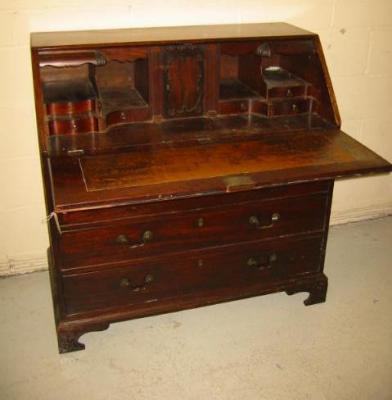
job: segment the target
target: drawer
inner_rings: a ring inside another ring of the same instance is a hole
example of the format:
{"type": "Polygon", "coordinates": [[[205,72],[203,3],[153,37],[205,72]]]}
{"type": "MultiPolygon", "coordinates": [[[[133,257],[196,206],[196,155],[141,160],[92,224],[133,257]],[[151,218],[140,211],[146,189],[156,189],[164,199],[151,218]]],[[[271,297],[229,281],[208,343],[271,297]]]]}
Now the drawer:
{"type": "Polygon", "coordinates": [[[119,123],[135,122],[147,120],[151,118],[151,111],[150,107],[139,106],[132,109],[111,112],[106,118],[106,122],[107,126],[119,123]]]}
{"type": "Polygon", "coordinates": [[[228,100],[224,101],[219,101],[218,106],[218,114],[226,115],[243,113],[247,113],[249,109],[249,101],[247,100],[228,100]]]}
{"type": "Polygon", "coordinates": [[[106,207],[59,213],[58,218],[63,230],[67,230],[100,224],[110,221],[131,218],[138,216],[144,218],[155,214],[166,214],[191,211],[197,209],[210,208],[220,204],[221,207],[251,201],[262,201],[283,198],[288,198],[303,196],[313,195],[317,193],[330,193],[331,187],[330,181],[317,181],[305,183],[279,186],[273,186],[255,190],[248,191],[244,191],[182,199],[159,201],[125,205],[118,205],[114,207],[106,207]]]}
{"type": "Polygon", "coordinates": [[[311,99],[290,99],[292,100],[275,101],[270,104],[270,108],[269,115],[274,116],[292,115],[299,114],[308,113],[312,111],[311,107],[312,101],[311,99]]]}
{"type": "Polygon", "coordinates": [[[98,130],[98,122],[97,118],[93,115],[87,114],[87,115],[75,117],[63,118],[57,118],[49,119],[48,123],[50,135],[61,135],[83,133],[89,132],[93,132],[98,130]]]}
{"type": "Polygon", "coordinates": [[[201,295],[223,290],[227,294],[240,294],[242,290],[258,287],[262,288],[300,276],[318,272],[321,264],[320,252],[322,248],[322,235],[303,238],[287,238],[282,240],[259,242],[177,254],[176,256],[170,256],[131,261],[123,266],[99,271],[63,276],[62,282],[67,314],[72,314],[116,307],[143,305],[169,299],[173,299],[197,293],[201,295]]]}
{"type": "Polygon", "coordinates": [[[96,101],[93,99],[86,99],[88,100],[77,101],[73,101],[53,102],[46,104],[46,111],[48,115],[55,116],[74,114],[79,114],[91,112],[92,114],[96,109],[96,101]]]}
{"type": "Polygon", "coordinates": [[[268,89],[266,94],[266,98],[269,99],[276,98],[280,98],[301,97],[306,96],[306,91],[307,87],[304,83],[304,85],[290,86],[279,86],[268,89]]]}
{"type": "Polygon", "coordinates": [[[260,240],[306,232],[323,231],[326,208],[328,202],[326,193],[299,197],[247,202],[165,215],[159,215],[122,221],[114,221],[98,228],[67,232],[63,233],[59,241],[59,257],[58,261],[63,269],[80,267],[92,265],[119,262],[132,258],[141,258],[164,253],[179,252],[189,249],[212,247],[233,243],[260,240]]]}

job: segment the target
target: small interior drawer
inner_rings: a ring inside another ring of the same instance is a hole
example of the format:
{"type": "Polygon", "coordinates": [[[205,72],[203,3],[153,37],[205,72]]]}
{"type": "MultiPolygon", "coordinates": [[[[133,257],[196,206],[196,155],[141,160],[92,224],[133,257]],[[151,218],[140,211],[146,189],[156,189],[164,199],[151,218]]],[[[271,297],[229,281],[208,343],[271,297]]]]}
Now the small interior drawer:
{"type": "Polygon", "coordinates": [[[301,97],[306,95],[306,91],[307,87],[305,84],[301,86],[297,85],[297,86],[280,87],[276,87],[272,88],[267,91],[266,96],[267,99],[278,98],[282,98],[301,97]]]}
{"type": "Polygon", "coordinates": [[[46,111],[47,115],[52,116],[61,116],[73,114],[79,114],[91,112],[96,112],[96,101],[93,99],[87,99],[85,100],[77,101],[73,101],[53,102],[46,104],[46,111]]]}
{"type": "Polygon", "coordinates": [[[215,249],[184,253],[172,256],[130,261],[121,267],[113,267],[104,270],[72,275],[63,276],[63,287],[67,313],[72,314],[108,308],[140,305],[157,302],[163,299],[177,298],[197,292],[201,294],[213,291],[236,289],[247,287],[262,287],[275,282],[285,281],[299,276],[317,272],[320,266],[320,250],[322,246],[322,236],[313,236],[222,247],[215,249]]]}
{"type": "Polygon", "coordinates": [[[90,114],[86,114],[86,115],[74,117],[64,118],[57,118],[49,119],[48,122],[49,131],[51,135],[61,135],[83,133],[96,131],[98,127],[98,121],[95,116],[90,114]]]}
{"type": "Polygon", "coordinates": [[[245,99],[239,100],[231,100],[219,101],[218,108],[218,113],[223,115],[248,113],[249,107],[249,101],[245,99]]]}
{"type": "Polygon", "coordinates": [[[234,192],[214,195],[202,196],[195,196],[183,199],[171,199],[169,201],[140,202],[135,204],[121,205],[117,205],[114,207],[104,207],[60,213],[58,214],[59,222],[64,231],[79,229],[88,226],[90,227],[115,220],[122,220],[140,218],[145,218],[158,214],[164,217],[169,214],[173,214],[181,212],[188,212],[199,209],[209,209],[217,206],[221,207],[232,206],[235,204],[254,201],[263,201],[284,198],[288,199],[297,197],[318,194],[328,194],[330,191],[330,182],[321,180],[312,182],[289,185],[277,185],[255,190],[234,192]]]}
{"type": "Polygon", "coordinates": [[[274,101],[270,104],[269,111],[270,116],[275,116],[292,115],[299,114],[308,113],[312,111],[311,105],[313,104],[311,99],[288,99],[290,100],[274,101]]]}

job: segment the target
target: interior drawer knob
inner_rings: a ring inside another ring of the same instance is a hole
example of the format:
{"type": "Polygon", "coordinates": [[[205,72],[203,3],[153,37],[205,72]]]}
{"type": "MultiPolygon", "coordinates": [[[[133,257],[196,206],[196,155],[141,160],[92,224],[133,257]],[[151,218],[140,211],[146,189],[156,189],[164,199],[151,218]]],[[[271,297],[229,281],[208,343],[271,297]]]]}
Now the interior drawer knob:
{"type": "Polygon", "coordinates": [[[278,257],[276,253],[271,253],[269,256],[265,257],[249,257],[247,261],[247,265],[250,267],[255,268],[259,270],[264,270],[272,268],[272,264],[276,262],[278,257]]]}
{"type": "Polygon", "coordinates": [[[271,228],[274,224],[275,223],[280,220],[280,214],[276,212],[272,214],[268,223],[262,223],[260,219],[257,215],[254,215],[250,216],[248,221],[250,225],[254,226],[258,229],[262,229],[271,228]]]}

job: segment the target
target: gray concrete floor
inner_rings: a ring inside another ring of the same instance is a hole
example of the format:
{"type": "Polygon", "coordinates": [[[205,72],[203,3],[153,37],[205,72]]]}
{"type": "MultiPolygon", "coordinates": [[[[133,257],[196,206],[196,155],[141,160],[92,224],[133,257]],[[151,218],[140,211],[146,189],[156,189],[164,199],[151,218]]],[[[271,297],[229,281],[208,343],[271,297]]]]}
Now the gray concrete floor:
{"type": "Polygon", "coordinates": [[[298,294],[290,297],[282,293],[115,324],[108,331],[87,334],[81,338],[86,345],[86,351],[59,355],[57,351],[47,272],[43,272],[0,280],[0,399],[68,399],[180,399],[237,400],[372,399],[392,399],[392,218],[339,226],[331,229],[325,269],[330,284],[326,303],[309,307],[302,305],[305,294],[298,294]]]}

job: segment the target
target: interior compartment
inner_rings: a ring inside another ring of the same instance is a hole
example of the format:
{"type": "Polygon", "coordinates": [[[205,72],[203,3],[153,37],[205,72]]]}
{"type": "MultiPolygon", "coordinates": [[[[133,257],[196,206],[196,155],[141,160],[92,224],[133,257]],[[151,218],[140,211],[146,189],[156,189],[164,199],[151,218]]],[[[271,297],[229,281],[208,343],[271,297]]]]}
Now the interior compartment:
{"type": "Polygon", "coordinates": [[[47,125],[49,135],[63,135],[92,132],[98,131],[97,94],[97,90],[94,77],[94,66],[88,63],[83,65],[54,67],[49,65],[41,68],[41,77],[47,125]]]}
{"type": "Polygon", "coordinates": [[[258,88],[260,84],[260,57],[256,56],[254,53],[257,48],[257,43],[245,43],[235,44],[229,43],[220,45],[220,71],[219,94],[219,98],[223,100],[232,99],[238,99],[258,97],[260,96],[258,88]]]}
{"type": "Polygon", "coordinates": [[[138,59],[131,61],[108,61],[105,65],[97,67],[95,75],[100,97],[102,114],[105,119],[113,112],[122,111],[137,107],[147,107],[149,102],[148,62],[147,59],[138,59]]]}
{"type": "MultiPolygon", "coordinates": [[[[41,68],[41,76],[44,102],[47,110],[50,114],[67,114],[73,111],[78,112],[65,104],[76,103],[82,103],[88,100],[96,100],[97,94],[94,78],[93,66],[89,64],[84,65],[68,67],[56,67],[48,66],[41,68]]],[[[92,112],[92,109],[87,110],[92,112]]]]}
{"type": "Polygon", "coordinates": [[[147,54],[135,56],[130,48],[128,52],[112,52],[108,49],[108,54],[94,53],[94,57],[87,59],[83,58],[79,60],[80,56],[78,52],[67,54],[66,60],[58,59],[61,55],[54,54],[46,65],[41,67],[40,71],[47,126],[48,135],[63,135],[104,131],[110,125],[127,122],[144,121],[151,118],[151,111],[149,105],[149,74],[147,54]],[[93,58],[99,56],[99,62],[93,58]]]}
{"type": "Polygon", "coordinates": [[[284,40],[259,42],[255,41],[240,43],[225,43],[220,46],[220,62],[219,103],[218,110],[219,114],[255,113],[267,117],[301,114],[310,114],[317,109],[317,97],[321,96],[310,90],[313,82],[308,80],[307,66],[310,58],[314,62],[312,57],[315,53],[315,48],[312,40],[301,41],[291,41],[284,40]],[[306,66],[303,70],[300,65],[306,66]]]}
{"type": "MultiPolygon", "coordinates": [[[[247,119],[249,125],[254,124],[254,117],[270,120],[291,117],[284,123],[290,127],[296,127],[298,118],[310,118],[308,125],[313,126],[314,118],[324,119],[326,124],[335,120],[334,114],[315,38],[303,39],[249,40],[242,42],[219,42],[208,51],[204,46],[189,44],[163,46],[159,49],[141,46],[107,47],[92,51],[82,50],[43,53],[40,65],[47,135],[70,135],[101,132],[106,134],[117,124],[137,125],[142,122],[160,124],[171,119],[176,120],[176,130],[181,130],[186,119],[206,119],[206,110],[212,111],[208,117],[220,119],[224,126],[223,118],[241,117],[247,119]],[[153,83],[156,88],[152,91],[153,83]]],[[[144,128],[140,135],[146,135],[144,128]]]]}

